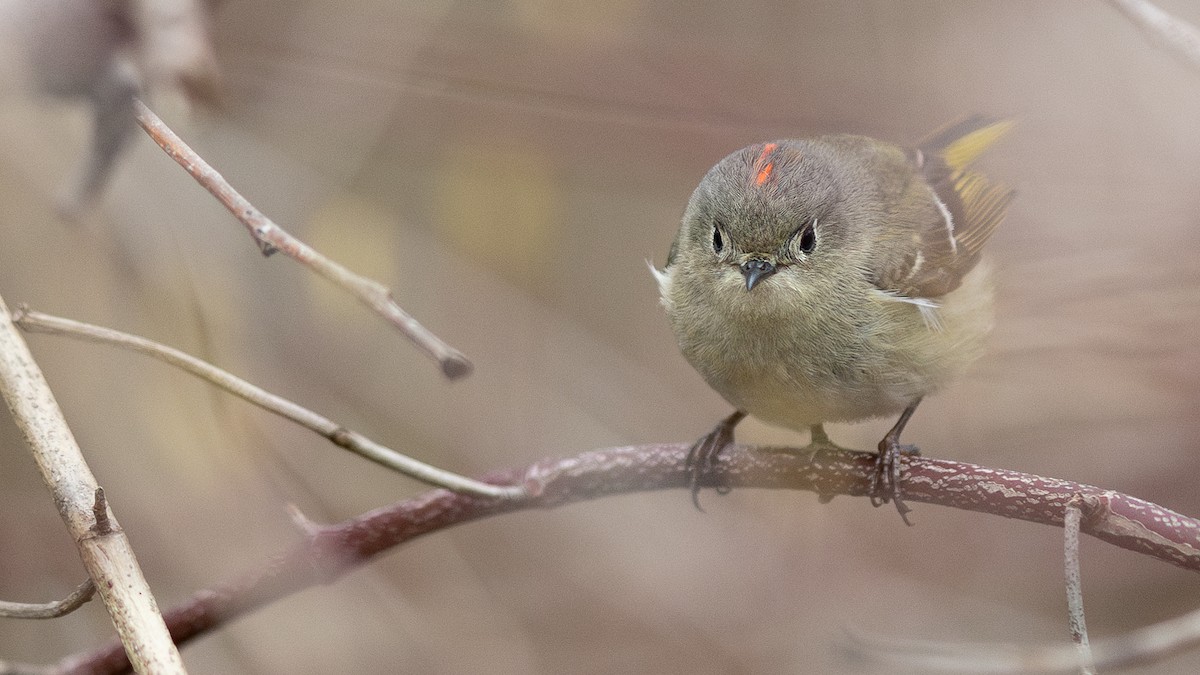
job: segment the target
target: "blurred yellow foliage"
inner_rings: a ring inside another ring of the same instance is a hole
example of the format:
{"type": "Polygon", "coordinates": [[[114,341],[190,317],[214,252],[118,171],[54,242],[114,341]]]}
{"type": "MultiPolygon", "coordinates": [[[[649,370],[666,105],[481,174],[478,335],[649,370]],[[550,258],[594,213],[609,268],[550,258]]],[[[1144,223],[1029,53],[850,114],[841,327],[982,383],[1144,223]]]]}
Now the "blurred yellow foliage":
{"type": "MultiPolygon", "coordinates": [[[[389,286],[395,278],[398,265],[396,253],[400,244],[396,233],[399,226],[396,216],[369,200],[347,192],[334,194],[315,210],[305,231],[298,234],[309,244],[333,260],[367,277],[389,286]]],[[[340,319],[361,317],[362,308],[348,297],[345,292],[316,275],[305,275],[317,312],[340,319]]]]}
{"type": "Polygon", "coordinates": [[[515,0],[509,4],[513,9],[513,16],[521,26],[549,40],[576,43],[581,40],[593,43],[606,42],[625,34],[635,26],[642,15],[643,3],[638,0],[612,0],[603,3],[585,2],[563,2],[552,0],[515,0]]]}
{"type": "Polygon", "coordinates": [[[434,192],[434,212],[438,229],[452,246],[486,267],[522,284],[544,280],[545,271],[557,266],[543,264],[547,258],[558,254],[564,214],[562,188],[552,164],[545,154],[528,147],[460,141],[448,146],[443,155],[434,192]]]}

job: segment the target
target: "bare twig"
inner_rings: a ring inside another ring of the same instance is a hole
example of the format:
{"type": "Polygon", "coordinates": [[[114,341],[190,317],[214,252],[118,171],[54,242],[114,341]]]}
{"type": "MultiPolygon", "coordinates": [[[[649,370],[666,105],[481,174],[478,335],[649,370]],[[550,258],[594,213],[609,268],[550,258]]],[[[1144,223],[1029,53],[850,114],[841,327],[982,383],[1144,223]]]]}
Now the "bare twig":
{"type": "Polygon", "coordinates": [[[71,534],[90,578],[94,581],[119,635],[123,649],[139,672],[184,673],[182,662],[126,537],[114,516],[108,514],[109,529],[107,533],[96,532],[93,508],[98,486],[44,377],[11,319],[8,309],[0,297],[0,389],[71,534]]]}
{"type": "Polygon", "coordinates": [[[247,229],[265,255],[281,251],[350,293],[382,316],[439,363],[444,374],[452,380],[471,373],[472,364],[462,353],[451,347],[405,312],[394,300],[389,289],[376,281],[358,275],[316,251],[287,232],[259,211],[227,182],[224,177],[188,146],[151,110],[139,100],[135,100],[134,107],[138,122],[157,144],[223,204],[247,229]]]}
{"type": "MultiPolygon", "coordinates": [[[[166,615],[176,639],[181,643],[303,588],[332,581],[389,549],[424,535],[483,518],[521,510],[551,508],[574,502],[618,494],[690,487],[691,476],[683,461],[691,444],[661,444],[596,450],[573,457],[545,460],[522,469],[497,472],[485,477],[486,482],[539,485],[541,489],[516,500],[486,500],[439,490],[372,511],[337,525],[304,527],[311,534],[293,549],[270,560],[255,575],[200,592],[166,615]]],[[[914,458],[905,463],[905,497],[911,502],[932,503],[1061,527],[1066,504],[1077,495],[1098,499],[1106,508],[1081,522],[1081,531],[1118,546],[1150,555],[1184,568],[1200,571],[1200,522],[1139,499],[1072,482],[942,460],[914,458]]],[[[716,472],[701,477],[705,486],[725,485],[736,488],[804,489],[823,495],[866,496],[873,475],[875,454],[828,449],[809,460],[809,452],[733,446],[723,453],[716,472]]],[[[110,644],[92,653],[78,655],[61,664],[64,671],[121,672],[125,662],[119,649],[110,644]]],[[[1079,666],[1073,646],[1063,662],[1073,669],[1079,666]]]]}
{"type": "Polygon", "coordinates": [[[1068,623],[1073,643],[1076,647],[1080,663],[1079,672],[1083,675],[1095,675],[1095,671],[1091,664],[1092,659],[1084,614],[1079,549],[1079,536],[1082,513],[1081,509],[1082,497],[1068,502],[1064,516],[1064,561],[1065,581],[1068,604],[1068,623]]]}
{"type": "Polygon", "coordinates": [[[0,617],[30,619],[48,619],[61,617],[74,611],[90,600],[93,596],[96,590],[92,581],[88,578],[65,598],[45,603],[24,603],[0,601],[0,617]]]}
{"type": "Polygon", "coordinates": [[[1200,610],[1131,632],[1119,637],[1095,642],[1090,645],[1090,654],[1086,661],[1082,657],[1077,645],[1044,646],[981,644],[955,644],[888,638],[851,633],[845,648],[854,659],[865,659],[932,672],[969,673],[984,673],[1000,675],[1061,674],[1078,673],[1082,667],[1090,667],[1096,672],[1149,664],[1200,645],[1200,610]]]}
{"type": "Polygon", "coordinates": [[[1200,611],[1134,631],[1118,638],[1090,644],[1084,620],[1078,547],[1078,533],[1089,529],[1091,520],[1103,520],[1116,494],[1079,494],[1067,502],[1064,514],[1064,542],[1070,627],[1074,644],[1070,646],[984,645],[953,644],[850,635],[849,651],[854,656],[930,671],[962,673],[1089,673],[1150,663],[1200,644],[1200,611]]]}
{"type": "Polygon", "coordinates": [[[491,499],[510,499],[523,496],[525,488],[519,485],[512,486],[492,485],[432,466],[395,451],[289,400],[262,389],[215,366],[183,352],[142,337],[106,328],[32,311],[22,307],[13,315],[13,321],[26,331],[69,336],[120,347],[153,357],[203,379],[249,402],[317,433],[339,446],[389,468],[434,486],[491,499]]]}
{"type": "Polygon", "coordinates": [[[53,675],[54,669],[49,666],[21,663],[0,660],[0,675],[53,675]]]}
{"type": "Polygon", "coordinates": [[[1147,0],[1107,0],[1145,33],[1152,42],[1194,67],[1200,68],[1200,30],[1186,21],[1181,20],[1162,10],[1147,0]]]}

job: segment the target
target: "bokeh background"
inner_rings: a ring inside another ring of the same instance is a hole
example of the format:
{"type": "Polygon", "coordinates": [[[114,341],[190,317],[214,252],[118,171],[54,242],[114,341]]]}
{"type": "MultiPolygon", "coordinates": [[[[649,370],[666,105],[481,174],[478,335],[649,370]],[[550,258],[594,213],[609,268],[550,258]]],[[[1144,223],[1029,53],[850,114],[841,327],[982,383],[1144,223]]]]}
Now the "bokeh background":
{"type": "MultiPolygon", "coordinates": [[[[334,258],[393,287],[401,304],[476,362],[475,375],[453,384],[378,318],[281,255],[264,261],[240,225],[139,131],[99,203],[71,222],[56,215],[55,199],[88,144],[88,106],[37,94],[22,56],[29,25],[7,21],[0,96],[0,293],[8,302],[147,335],[204,357],[418,458],[468,474],[606,446],[695,439],[729,410],[677,353],[645,261],[662,263],[688,195],[708,167],[731,150],[759,140],[846,130],[911,144],[936,127],[974,112],[1016,118],[1020,126],[984,160],[987,171],[1019,192],[1006,223],[990,244],[999,295],[992,350],[967,377],[925,403],[906,434],[928,454],[1093,483],[1200,515],[1200,260],[1200,73],[1155,47],[1105,1],[749,2],[396,2],[392,0],[225,0],[211,9],[210,38],[224,82],[219,111],[191,108],[168,86],[151,97],[169,123],[269,216],[334,258]]],[[[682,491],[634,495],[475,523],[414,542],[330,586],[305,591],[227,626],[183,650],[192,673],[613,673],[857,672],[871,669],[838,656],[843,627],[892,637],[1017,643],[1067,641],[1059,530],[917,504],[911,529],[890,510],[845,497],[821,506],[812,494],[743,490],[724,497],[707,494],[700,514],[682,491]]],[[[57,337],[28,337],[163,606],[255,568],[298,538],[284,505],[331,522],[425,490],[151,360],[57,337]]],[[[0,415],[0,598],[35,602],[61,596],[82,579],[82,567],[10,419],[0,415]]],[[[1089,540],[1083,543],[1087,618],[1095,640],[1200,608],[1200,579],[1169,565],[1089,540]]],[[[97,602],[59,621],[0,623],[0,659],[46,663],[109,639],[112,627],[97,602]]],[[[871,448],[891,420],[830,429],[841,444],[871,448]]],[[[746,442],[804,444],[805,437],[747,420],[737,431],[746,442]]],[[[1142,669],[1154,673],[1196,673],[1200,651],[1142,669]]],[[[69,8],[71,0],[5,0],[5,10],[69,8]]],[[[1188,0],[1162,0],[1161,7],[1200,25],[1200,7],[1188,0]]]]}

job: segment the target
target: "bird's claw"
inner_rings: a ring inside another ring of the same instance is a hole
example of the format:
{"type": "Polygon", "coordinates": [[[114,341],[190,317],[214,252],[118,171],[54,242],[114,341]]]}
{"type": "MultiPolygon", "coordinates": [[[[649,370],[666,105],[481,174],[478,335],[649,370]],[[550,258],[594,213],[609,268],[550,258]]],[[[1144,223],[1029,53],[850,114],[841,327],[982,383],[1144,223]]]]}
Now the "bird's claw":
{"type": "MultiPolygon", "coordinates": [[[[714,470],[720,453],[734,441],[733,431],[735,426],[746,414],[738,412],[723,420],[708,434],[697,440],[690,448],[685,461],[685,469],[690,473],[690,485],[692,501],[697,510],[704,511],[699,503],[698,496],[701,486],[701,479],[714,470]]],[[[726,494],[732,489],[729,485],[717,482],[714,486],[718,494],[726,494]]]]}
{"type": "Polygon", "coordinates": [[[902,467],[901,456],[915,457],[920,455],[920,450],[914,445],[900,445],[894,439],[886,438],[880,442],[868,495],[872,505],[878,507],[889,502],[893,503],[906,525],[912,525],[907,514],[912,511],[902,499],[902,467]]]}

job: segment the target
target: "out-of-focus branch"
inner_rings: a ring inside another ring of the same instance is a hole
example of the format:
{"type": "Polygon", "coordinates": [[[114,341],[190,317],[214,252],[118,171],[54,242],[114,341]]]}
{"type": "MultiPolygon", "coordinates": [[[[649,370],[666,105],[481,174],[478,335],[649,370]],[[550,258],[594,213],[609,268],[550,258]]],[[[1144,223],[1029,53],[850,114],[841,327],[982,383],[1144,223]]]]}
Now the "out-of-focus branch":
{"type": "Polygon", "coordinates": [[[1196,68],[1200,68],[1200,29],[1162,10],[1147,0],[1107,0],[1144,32],[1151,41],[1196,68]]]}
{"type": "MultiPolygon", "coordinates": [[[[298,546],[270,560],[261,570],[242,579],[200,592],[166,615],[176,641],[182,643],[253,610],[309,586],[329,582],[390,549],[418,537],[481,518],[528,509],[543,509],[606,496],[655,490],[688,488],[692,477],[684,462],[690,444],[658,444],[597,450],[572,457],[545,460],[524,468],[497,472],[484,477],[485,482],[537,486],[541,489],[514,500],[490,500],[439,490],[387,506],[332,526],[305,525],[306,537],[298,546]]],[[[1082,531],[1115,545],[1152,556],[1185,568],[1200,571],[1200,522],[1137,498],[1068,481],[950,461],[907,457],[902,460],[905,500],[970,510],[1061,527],[1066,506],[1076,495],[1095,500],[1096,508],[1081,524],[1082,531]]],[[[836,495],[866,496],[874,470],[874,453],[833,450],[820,452],[809,461],[807,452],[734,446],[721,455],[716,474],[701,477],[705,486],[809,490],[827,498],[836,495]]],[[[66,672],[120,673],[126,663],[118,647],[109,645],[94,652],[76,656],[61,664],[66,672]]]]}
{"type": "Polygon", "coordinates": [[[1049,645],[1045,646],[980,644],[953,644],[850,634],[844,649],[849,657],[857,661],[865,660],[929,672],[942,672],[960,674],[976,673],[995,675],[1066,674],[1079,672],[1082,667],[1089,666],[1097,673],[1149,664],[1200,646],[1200,610],[1133,631],[1118,637],[1090,643],[1088,656],[1081,654],[1078,645],[1049,645]]]}
{"type": "Polygon", "coordinates": [[[384,466],[434,486],[487,498],[511,499],[525,494],[522,486],[507,486],[487,484],[425,463],[393,450],[289,400],[269,392],[211,364],[178,350],[136,335],[37,312],[21,307],[13,316],[13,322],[26,331],[68,336],[119,347],[153,357],[203,379],[249,402],[317,433],[339,446],[384,466]]]}
{"type": "Polygon", "coordinates": [[[40,665],[22,663],[0,660],[0,675],[53,675],[54,671],[51,667],[40,665]]]}
{"type": "Polygon", "coordinates": [[[220,103],[221,79],[208,31],[203,0],[58,0],[3,3],[4,21],[23,26],[16,36],[5,34],[5,40],[20,42],[27,57],[32,82],[43,92],[59,98],[87,101],[92,113],[92,136],[90,146],[56,200],[60,215],[72,219],[83,214],[101,194],[134,130],[133,103],[137,95],[166,89],[182,91],[190,101],[214,106],[220,103]]]}
{"type": "Polygon", "coordinates": [[[96,590],[92,580],[88,579],[81,584],[64,599],[43,603],[25,603],[0,601],[0,617],[30,619],[48,619],[61,617],[74,611],[90,600],[93,596],[96,590]]]}
{"type": "Polygon", "coordinates": [[[0,390],[29,447],[40,472],[78,549],[86,570],[98,589],[121,640],[118,647],[139,672],[184,673],[183,664],[125,535],[112,514],[43,375],[10,317],[8,309],[0,297],[0,390]],[[95,515],[102,511],[108,519],[102,528],[95,515]]]}
{"type": "Polygon", "coordinates": [[[405,312],[394,300],[389,289],[376,281],[360,276],[326,257],[288,233],[259,211],[229,184],[224,177],[188,146],[145,104],[138,100],[133,103],[138,122],[157,144],[227,208],[248,230],[265,255],[281,251],[350,293],[390,322],[421,349],[438,361],[445,376],[452,379],[468,375],[472,368],[470,361],[459,351],[451,347],[405,312]]]}

